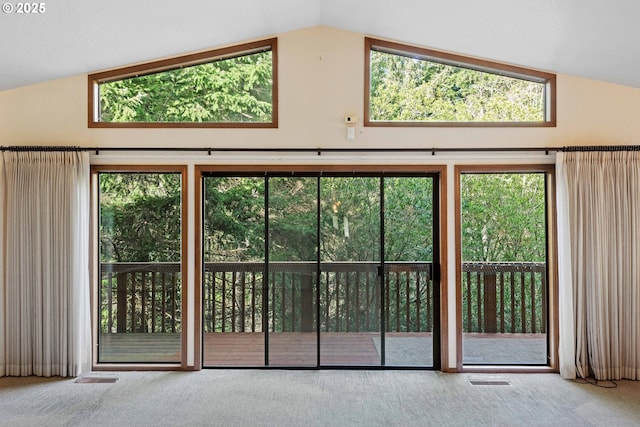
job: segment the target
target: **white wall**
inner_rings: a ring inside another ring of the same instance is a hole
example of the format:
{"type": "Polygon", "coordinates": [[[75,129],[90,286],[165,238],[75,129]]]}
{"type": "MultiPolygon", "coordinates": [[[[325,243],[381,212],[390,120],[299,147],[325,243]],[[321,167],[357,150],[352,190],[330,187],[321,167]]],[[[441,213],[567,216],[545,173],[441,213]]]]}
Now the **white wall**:
{"type": "Polygon", "coordinates": [[[273,129],[87,129],[87,78],[83,75],[0,92],[0,136],[2,145],[59,144],[87,146],[144,146],[305,147],[470,147],[559,146],[571,144],[622,144],[639,143],[640,123],[635,114],[640,110],[640,89],[632,88],[562,75],[558,75],[558,127],[551,128],[363,128],[363,35],[324,27],[313,27],[279,35],[279,66],[280,128],[273,129]],[[356,141],[346,141],[343,119],[345,114],[357,114],[359,122],[356,141]]]}
{"type": "MultiPolygon", "coordinates": [[[[364,43],[363,35],[324,27],[314,27],[279,35],[279,105],[280,125],[278,129],[88,129],[87,124],[87,77],[83,75],[0,92],[0,145],[66,145],[110,147],[263,147],[354,148],[511,147],[558,147],[566,145],[587,145],[640,144],[640,120],[636,117],[640,107],[640,89],[627,87],[563,75],[557,76],[557,128],[363,128],[364,43]],[[343,116],[356,114],[359,120],[355,141],[347,141],[343,116]]],[[[276,154],[269,156],[255,154],[215,156],[211,157],[201,154],[175,155],[153,155],[138,152],[92,156],[93,163],[181,163],[190,165],[190,176],[193,176],[193,165],[201,163],[398,163],[447,164],[449,229],[445,236],[449,243],[449,282],[445,285],[449,293],[449,367],[455,367],[455,268],[453,185],[453,165],[461,163],[529,162],[538,163],[553,163],[553,157],[539,154],[469,155],[342,155],[296,155],[276,154]]],[[[192,218],[189,223],[189,257],[193,258],[194,226],[192,218]]],[[[195,285],[191,271],[189,287],[192,296],[195,285]]],[[[191,348],[188,359],[194,360],[191,348]]],[[[116,67],[128,64],[112,64],[116,67]]]]}

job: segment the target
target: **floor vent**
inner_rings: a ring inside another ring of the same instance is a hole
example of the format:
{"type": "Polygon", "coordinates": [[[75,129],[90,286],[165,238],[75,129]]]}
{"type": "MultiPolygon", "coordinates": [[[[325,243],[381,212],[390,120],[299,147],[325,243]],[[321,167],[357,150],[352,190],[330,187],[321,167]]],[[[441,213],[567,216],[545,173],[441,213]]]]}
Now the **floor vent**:
{"type": "Polygon", "coordinates": [[[468,382],[472,385],[512,385],[507,379],[503,377],[489,376],[477,376],[475,377],[470,377],[468,382]]]}
{"type": "Polygon", "coordinates": [[[117,377],[95,376],[87,376],[79,378],[74,382],[77,383],[115,383],[118,379],[117,377]]]}

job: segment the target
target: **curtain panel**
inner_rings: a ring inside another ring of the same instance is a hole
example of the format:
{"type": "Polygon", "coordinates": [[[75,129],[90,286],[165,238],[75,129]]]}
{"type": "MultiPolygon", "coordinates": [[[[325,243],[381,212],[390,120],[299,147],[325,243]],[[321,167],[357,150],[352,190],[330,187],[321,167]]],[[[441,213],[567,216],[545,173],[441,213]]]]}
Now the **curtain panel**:
{"type": "Polygon", "coordinates": [[[640,374],[640,230],[640,151],[580,151],[557,153],[557,178],[559,305],[560,342],[559,353],[561,375],[566,378],[594,376],[598,380],[627,379],[639,380],[640,374]]]}
{"type": "Polygon", "coordinates": [[[2,195],[3,254],[0,308],[4,314],[0,325],[0,340],[3,344],[0,361],[0,375],[21,376],[76,376],[91,368],[90,286],[89,277],[89,161],[87,152],[71,151],[3,151],[0,169],[0,183],[2,195]]]}

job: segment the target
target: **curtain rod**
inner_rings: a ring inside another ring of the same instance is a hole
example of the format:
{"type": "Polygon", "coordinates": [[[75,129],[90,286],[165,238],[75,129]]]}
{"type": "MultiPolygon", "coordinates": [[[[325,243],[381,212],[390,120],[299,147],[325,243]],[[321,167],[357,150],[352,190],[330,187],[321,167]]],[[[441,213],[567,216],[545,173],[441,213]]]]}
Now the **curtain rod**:
{"type": "Polygon", "coordinates": [[[93,151],[98,156],[100,152],[111,151],[171,152],[205,152],[210,155],[215,152],[231,153],[256,152],[269,152],[316,153],[319,157],[323,153],[429,153],[433,156],[437,153],[476,152],[543,152],[547,155],[552,152],[601,151],[640,151],[640,146],[621,145],[619,146],[575,146],[553,147],[512,147],[508,148],[492,147],[462,148],[271,148],[267,147],[263,148],[195,147],[89,147],[67,146],[0,146],[0,151],[93,151]]]}
{"type": "Polygon", "coordinates": [[[560,150],[559,148],[545,147],[518,147],[508,148],[490,147],[468,148],[320,148],[299,148],[294,147],[290,148],[283,147],[277,148],[243,148],[217,147],[94,147],[26,145],[24,146],[0,146],[0,151],[95,151],[96,155],[103,151],[156,151],[179,152],[207,152],[210,156],[213,152],[230,153],[243,153],[247,152],[258,153],[262,152],[271,153],[316,153],[320,155],[324,153],[429,153],[433,154],[441,152],[495,152],[526,151],[542,151],[547,152],[560,150]]]}
{"type": "Polygon", "coordinates": [[[397,148],[271,148],[267,147],[261,148],[199,147],[82,147],[60,146],[1,146],[0,151],[94,151],[97,156],[104,151],[130,151],[153,152],[206,152],[209,156],[214,152],[221,152],[225,153],[234,152],[281,152],[304,153],[315,153],[319,156],[323,153],[430,153],[434,155],[439,152],[532,152],[543,151],[547,154],[552,151],[559,151],[559,148],[543,147],[524,147],[502,148],[495,147],[491,148],[397,148]]]}
{"type": "Polygon", "coordinates": [[[325,153],[431,153],[431,155],[441,152],[543,152],[547,153],[561,150],[559,148],[545,147],[523,147],[501,148],[496,147],[462,148],[268,148],[270,147],[261,148],[198,147],[85,147],[77,150],[94,151],[97,156],[104,151],[118,151],[165,152],[205,152],[210,155],[215,152],[228,153],[261,152],[272,153],[276,152],[287,153],[315,153],[319,156],[325,153]]]}

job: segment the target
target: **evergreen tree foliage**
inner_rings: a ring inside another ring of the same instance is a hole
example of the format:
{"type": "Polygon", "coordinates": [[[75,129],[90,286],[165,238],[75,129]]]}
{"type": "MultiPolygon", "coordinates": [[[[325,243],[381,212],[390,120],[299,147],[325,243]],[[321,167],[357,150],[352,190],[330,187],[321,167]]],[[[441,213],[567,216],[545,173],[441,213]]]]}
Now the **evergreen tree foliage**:
{"type": "Polygon", "coordinates": [[[459,67],[383,52],[371,51],[370,102],[370,119],[380,121],[476,122],[535,122],[544,120],[544,85],[540,83],[459,67]]]}
{"type": "Polygon", "coordinates": [[[100,101],[101,121],[106,122],[268,122],[272,120],[272,55],[270,51],[219,60],[212,62],[104,83],[100,85],[100,101]]]}

